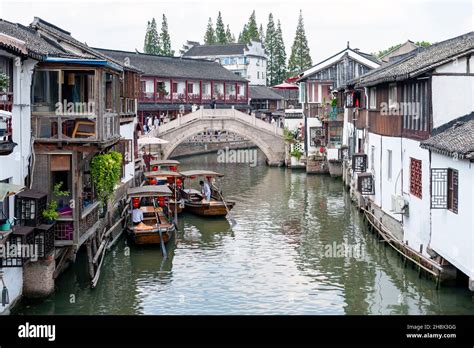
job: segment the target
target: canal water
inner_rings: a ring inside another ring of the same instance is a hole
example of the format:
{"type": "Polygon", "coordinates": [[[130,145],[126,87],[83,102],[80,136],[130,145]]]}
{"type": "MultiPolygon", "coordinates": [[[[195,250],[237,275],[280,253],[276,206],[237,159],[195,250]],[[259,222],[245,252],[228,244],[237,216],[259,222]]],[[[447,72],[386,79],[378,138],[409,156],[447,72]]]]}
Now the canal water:
{"type": "Polygon", "coordinates": [[[364,225],[358,212],[352,204],[340,180],[327,176],[307,175],[302,171],[265,167],[263,154],[259,152],[259,166],[252,167],[247,164],[219,164],[215,153],[182,159],[181,170],[204,168],[223,172],[222,188],[225,196],[237,203],[232,211],[237,224],[232,229],[225,218],[207,219],[183,213],[180,217],[177,244],[168,246],[169,256],[164,261],[159,248],[129,246],[124,238],[111,250],[103,264],[101,277],[97,289],[90,289],[85,254],[80,252],[77,262],[57,281],[57,291],[53,296],[40,302],[23,302],[17,312],[21,314],[317,314],[325,315],[344,314],[474,314],[474,300],[466,285],[436,289],[434,282],[419,276],[417,271],[404,263],[390,247],[385,247],[364,225]]]}

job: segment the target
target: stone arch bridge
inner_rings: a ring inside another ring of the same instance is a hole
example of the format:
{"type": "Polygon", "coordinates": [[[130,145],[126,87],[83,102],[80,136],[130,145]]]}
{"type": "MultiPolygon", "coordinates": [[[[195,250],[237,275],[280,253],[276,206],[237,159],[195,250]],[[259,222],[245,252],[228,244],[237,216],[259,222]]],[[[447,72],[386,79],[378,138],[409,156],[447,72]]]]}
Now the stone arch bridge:
{"type": "Polygon", "coordinates": [[[208,129],[219,130],[225,130],[229,132],[233,132],[247,139],[260,148],[267,158],[268,165],[275,166],[279,166],[284,164],[285,154],[285,146],[283,134],[283,130],[274,124],[270,124],[251,115],[246,114],[234,109],[200,109],[192,113],[182,116],[180,116],[176,119],[160,126],[149,134],[168,141],[169,143],[162,145],[163,157],[166,160],[177,146],[188,138],[198,133],[207,131],[208,129]]]}

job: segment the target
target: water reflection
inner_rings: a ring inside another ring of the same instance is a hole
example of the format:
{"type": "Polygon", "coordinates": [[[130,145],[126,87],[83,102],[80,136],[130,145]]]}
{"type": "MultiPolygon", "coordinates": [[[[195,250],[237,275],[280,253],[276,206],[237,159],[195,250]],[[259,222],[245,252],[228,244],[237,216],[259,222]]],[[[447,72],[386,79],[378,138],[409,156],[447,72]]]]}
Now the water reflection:
{"type": "Polygon", "coordinates": [[[81,254],[75,265],[57,281],[57,293],[48,300],[20,307],[19,313],[64,314],[351,314],[473,314],[474,310],[472,295],[465,286],[436,290],[434,282],[418,276],[418,272],[405,264],[391,248],[387,247],[365,228],[359,213],[352,204],[340,181],[327,176],[307,175],[303,172],[263,166],[252,167],[242,164],[218,164],[213,154],[182,160],[182,170],[205,168],[224,173],[222,187],[226,197],[237,202],[232,212],[238,224],[232,228],[225,218],[208,219],[185,213],[181,215],[176,243],[168,246],[168,258],[164,260],[159,248],[129,246],[123,239],[106,258],[98,288],[90,290],[85,255],[81,254]],[[355,247],[361,252],[357,255],[337,255],[327,252],[333,245],[355,247]],[[71,304],[71,294],[75,295],[76,302],[71,304]]]}

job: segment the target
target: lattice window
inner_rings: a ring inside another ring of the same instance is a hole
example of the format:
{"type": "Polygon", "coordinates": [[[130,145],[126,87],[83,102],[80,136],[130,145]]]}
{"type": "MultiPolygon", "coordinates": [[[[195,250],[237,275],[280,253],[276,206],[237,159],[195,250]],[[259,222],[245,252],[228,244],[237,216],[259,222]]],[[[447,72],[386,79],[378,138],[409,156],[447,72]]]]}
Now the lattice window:
{"type": "Polygon", "coordinates": [[[363,195],[371,195],[375,194],[374,189],[375,189],[374,185],[374,181],[373,177],[371,173],[360,173],[362,174],[358,174],[358,191],[363,195]]]}
{"type": "Polygon", "coordinates": [[[352,157],[352,168],[354,172],[366,172],[367,168],[367,156],[366,154],[362,154],[358,153],[360,154],[354,154],[352,157]]]}
{"type": "Polygon", "coordinates": [[[416,197],[422,199],[422,162],[423,161],[412,158],[410,158],[410,193],[416,197]]]}
{"type": "Polygon", "coordinates": [[[447,183],[448,175],[448,169],[440,168],[432,168],[431,171],[431,209],[446,209],[448,205],[447,183]]]}

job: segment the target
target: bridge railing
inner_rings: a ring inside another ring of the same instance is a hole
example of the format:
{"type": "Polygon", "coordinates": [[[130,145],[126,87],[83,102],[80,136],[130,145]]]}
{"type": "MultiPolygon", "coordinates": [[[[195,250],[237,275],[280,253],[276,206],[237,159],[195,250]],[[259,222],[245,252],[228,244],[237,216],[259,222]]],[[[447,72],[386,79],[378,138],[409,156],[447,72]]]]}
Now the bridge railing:
{"type": "Polygon", "coordinates": [[[157,136],[162,133],[165,133],[173,129],[178,128],[191,122],[193,122],[199,119],[237,119],[248,124],[260,129],[265,130],[279,136],[283,136],[283,131],[276,123],[272,124],[261,120],[252,115],[249,115],[234,109],[200,109],[192,113],[182,116],[178,116],[178,118],[165,124],[161,125],[155,130],[153,135],[157,136]]]}

